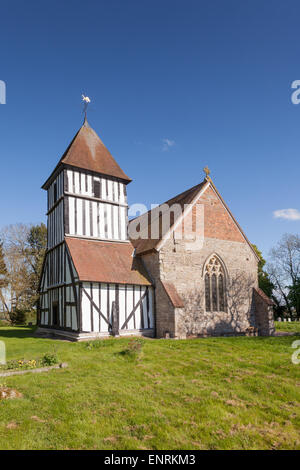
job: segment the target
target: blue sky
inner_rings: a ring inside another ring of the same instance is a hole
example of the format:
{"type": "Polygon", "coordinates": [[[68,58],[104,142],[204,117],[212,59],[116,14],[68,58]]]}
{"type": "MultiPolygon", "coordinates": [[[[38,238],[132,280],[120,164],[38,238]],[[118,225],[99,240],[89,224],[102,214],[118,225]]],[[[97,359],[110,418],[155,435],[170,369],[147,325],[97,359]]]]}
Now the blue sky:
{"type": "Polygon", "coordinates": [[[184,0],[134,1],[129,0],[59,1],[10,1],[0,1],[0,79],[7,84],[7,103],[0,106],[0,146],[1,168],[0,205],[0,228],[11,223],[45,221],[46,194],[39,188],[50,173],[82,122],[81,94],[85,93],[92,98],[88,120],[125,171],[133,180],[128,189],[129,203],[160,203],[203,180],[203,167],[208,164],[214,182],[250,240],[267,254],[284,232],[299,233],[300,221],[273,217],[273,211],[288,209],[300,211],[299,190],[300,106],[291,103],[291,83],[300,78],[299,1],[184,0]]]}

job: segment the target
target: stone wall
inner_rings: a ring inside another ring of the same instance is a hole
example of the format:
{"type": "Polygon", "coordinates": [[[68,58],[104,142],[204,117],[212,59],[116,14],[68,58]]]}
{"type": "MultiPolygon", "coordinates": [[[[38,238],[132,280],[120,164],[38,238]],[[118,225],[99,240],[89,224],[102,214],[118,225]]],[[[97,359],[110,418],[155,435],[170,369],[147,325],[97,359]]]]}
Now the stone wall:
{"type": "Polygon", "coordinates": [[[152,278],[155,285],[156,311],[156,337],[164,337],[166,332],[169,332],[171,337],[185,337],[191,335],[217,335],[243,333],[250,326],[255,326],[255,314],[252,299],[253,287],[257,287],[257,262],[250,247],[246,243],[230,242],[225,240],[205,239],[201,249],[194,251],[187,250],[185,240],[178,241],[172,237],[168,240],[159,253],[155,252],[143,255],[142,259],[147,270],[152,278]],[[205,312],[204,280],[204,265],[212,254],[216,254],[224,264],[227,276],[227,312],[205,312]],[[160,281],[161,280],[172,282],[184,302],[185,307],[175,309],[171,303],[160,281]]]}
{"type": "MultiPolygon", "coordinates": [[[[194,251],[188,249],[184,240],[169,239],[159,253],[161,279],[172,282],[184,301],[185,307],[176,311],[175,336],[180,337],[192,335],[216,335],[242,333],[250,326],[254,326],[254,314],[252,306],[252,293],[253,287],[257,287],[257,261],[248,244],[215,239],[205,238],[203,242],[202,248],[194,251]],[[205,312],[204,277],[204,267],[207,261],[213,254],[217,255],[224,265],[227,277],[227,312],[205,312]]],[[[157,310],[157,317],[160,313],[160,308],[158,303],[157,310]]]]}
{"type": "Polygon", "coordinates": [[[259,293],[259,289],[253,289],[253,301],[254,305],[255,325],[258,329],[258,334],[262,336],[267,336],[274,335],[275,331],[274,319],[273,304],[263,293],[259,293]]]}
{"type": "Polygon", "coordinates": [[[142,259],[155,287],[155,317],[156,337],[160,338],[165,337],[168,333],[171,337],[175,337],[175,310],[160,280],[160,268],[161,266],[159,253],[150,253],[142,256],[142,259]]]}
{"type": "MultiPolygon", "coordinates": [[[[156,333],[158,337],[164,336],[165,332],[169,331],[172,337],[184,337],[192,335],[217,335],[242,334],[250,327],[255,327],[257,322],[257,307],[253,299],[253,288],[257,288],[258,284],[257,273],[257,259],[254,253],[215,191],[210,186],[189,212],[187,211],[183,222],[178,225],[158,251],[141,256],[148,271],[154,280],[156,288],[156,333]],[[227,306],[226,312],[206,312],[205,307],[204,272],[205,264],[212,255],[217,255],[223,265],[226,276],[227,306]],[[160,280],[173,283],[178,293],[184,301],[184,308],[174,308],[165,292],[160,280]]],[[[260,309],[262,316],[266,316],[266,310],[260,309]]]]}
{"type": "Polygon", "coordinates": [[[206,238],[214,238],[245,243],[245,239],[237,227],[233,219],[229,213],[224,207],[220,199],[215,192],[212,187],[209,187],[200,198],[193,208],[194,216],[198,205],[204,205],[204,220],[205,218],[204,234],[206,238]]]}

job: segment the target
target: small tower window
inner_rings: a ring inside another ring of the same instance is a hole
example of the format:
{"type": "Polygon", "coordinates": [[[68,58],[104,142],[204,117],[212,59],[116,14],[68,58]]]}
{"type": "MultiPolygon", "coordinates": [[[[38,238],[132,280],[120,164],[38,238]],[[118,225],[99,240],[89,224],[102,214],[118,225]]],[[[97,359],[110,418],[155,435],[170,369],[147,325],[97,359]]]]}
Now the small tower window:
{"type": "Polygon", "coordinates": [[[52,323],[54,326],[58,326],[59,322],[58,311],[58,306],[57,302],[54,302],[52,308],[52,323]]]}
{"type": "Polygon", "coordinates": [[[93,191],[94,197],[99,198],[100,198],[100,181],[94,180],[93,183],[93,191]]]}
{"type": "Polygon", "coordinates": [[[54,204],[57,200],[57,184],[55,181],[54,185],[53,190],[54,204]]]}
{"type": "Polygon", "coordinates": [[[206,265],[205,270],[205,307],[206,311],[226,311],[226,304],[225,281],[225,275],[224,270],[220,261],[217,256],[212,256],[206,265]]]}

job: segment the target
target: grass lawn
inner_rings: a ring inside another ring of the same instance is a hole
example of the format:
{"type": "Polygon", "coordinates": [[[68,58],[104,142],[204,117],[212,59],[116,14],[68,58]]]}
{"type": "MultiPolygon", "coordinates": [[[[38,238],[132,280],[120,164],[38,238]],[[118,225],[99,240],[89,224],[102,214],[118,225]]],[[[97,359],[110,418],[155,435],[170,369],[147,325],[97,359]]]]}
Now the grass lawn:
{"type": "Polygon", "coordinates": [[[277,331],[292,332],[300,334],[300,322],[275,322],[275,326],[277,331]]]}
{"type": "Polygon", "coordinates": [[[69,368],[38,374],[0,378],[0,382],[21,392],[24,398],[0,400],[0,449],[300,449],[300,366],[291,363],[292,343],[297,337],[250,338],[246,337],[184,340],[144,340],[141,354],[137,360],[121,353],[128,345],[129,339],[109,339],[97,342],[97,346],[89,350],[86,343],[72,343],[32,337],[32,329],[2,327],[0,331],[0,340],[5,340],[8,359],[31,359],[50,351],[55,344],[60,361],[68,362],[69,368]]]}

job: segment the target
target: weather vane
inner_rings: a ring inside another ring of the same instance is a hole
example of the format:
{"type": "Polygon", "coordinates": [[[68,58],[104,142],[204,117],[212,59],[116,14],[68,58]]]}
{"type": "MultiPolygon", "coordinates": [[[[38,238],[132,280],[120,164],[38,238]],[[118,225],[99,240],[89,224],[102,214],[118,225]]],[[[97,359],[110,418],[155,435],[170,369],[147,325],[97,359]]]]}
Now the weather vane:
{"type": "Polygon", "coordinates": [[[85,121],[87,118],[87,110],[88,106],[91,101],[89,97],[82,94],[82,100],[84,104],[84,108],[83,111],[85,115],[85,121]]]}
{"type": "Polygon", "coordinates": [[[204,171],[206,175],[206,179],[210,179],[210,175],[209,177],[210,173],[210,170],[207,165],[203,170],[204,171]]]}

